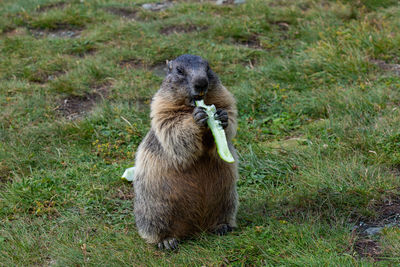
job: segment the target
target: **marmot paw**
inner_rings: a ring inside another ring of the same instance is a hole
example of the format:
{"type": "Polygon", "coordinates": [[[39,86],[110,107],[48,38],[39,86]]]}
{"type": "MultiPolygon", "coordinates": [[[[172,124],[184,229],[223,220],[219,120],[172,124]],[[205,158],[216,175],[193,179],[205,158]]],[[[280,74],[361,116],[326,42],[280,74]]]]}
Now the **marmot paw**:
{"type": "Polygon", "coordinates": [[[221,122],[221,126],[225,129],[228,125],[228,114],[226,110],[221,109],[217,109],[216,113],[215,113],[214,117],[221,122]]]}
{"type": "Polygon", "coordinates": [[[219,225],[218,225],[214,231],[214,233],[220,236],[227,234],[227,233],[232,231],[233,230],[232,227],[227,224],[221,224],[219,225]]]}
{"type": "Polygon", "coordinates": [[[195,121],[198,125],[203,127],[207,125],[207,122],[208,116],[204,108],[202,107],[195,107],[193,113],[193,117],[195,121]]]}
{"type": "Polygon", "coordinates": [[[178,242],[176,238],[167,238],[162,241],[158,243],[158,248],[161,250],[165,249],[166,250],[174,250],[178,249],[178,242]]]}

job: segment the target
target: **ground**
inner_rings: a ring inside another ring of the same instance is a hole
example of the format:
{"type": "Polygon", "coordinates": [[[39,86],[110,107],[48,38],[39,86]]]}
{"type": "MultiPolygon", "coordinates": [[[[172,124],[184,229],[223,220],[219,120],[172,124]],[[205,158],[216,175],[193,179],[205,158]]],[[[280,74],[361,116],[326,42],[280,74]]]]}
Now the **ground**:
{"type": "Polygon", "coordinates": [[[57,266],[172,265],[221,266],[236,265],[299,266],[397,266],[400,262],[400,230],[398,226],[400,210],[400,8],[397,0],[310,0],[288,1],[275,0],[217,1],[177,1],[158,3],[147,0],[95,0],[91,1],[3,0],[0,7],[0,266],[57,266]],[[137,235],[133,213],[134,193],[130,184],[119,179],[125,168],[132,166],[136,149],[149,128],[149,102],[163,80],[165,61],[185,53],[197,54],[209,60],[211,66],[238,101],[239,117],[238,134],[234,141],[240,157],[238,229],[223,237],[205,233],[182,243],[177,253],[162,252],[147,244],[137,235]],[[383,227],[377,234],[367,235],[370,227],[383,227]]]}

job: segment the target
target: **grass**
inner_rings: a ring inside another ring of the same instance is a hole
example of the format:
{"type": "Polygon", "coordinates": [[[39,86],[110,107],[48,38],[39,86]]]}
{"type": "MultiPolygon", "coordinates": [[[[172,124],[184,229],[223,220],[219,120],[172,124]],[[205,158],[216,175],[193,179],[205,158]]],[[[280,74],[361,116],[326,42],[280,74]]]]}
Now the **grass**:
{"type": "Polygon", "coordinates": [[[373,62],[380,59],[388,64],[400,64],[400,5],[392,0],[328,1],[306,0],[296,1],[248,0],[242,5],[217,5],[207,1],[176,1],[167,9],[155,13],[140,6],[149,1],[101,0],[85,1],[5,0],[0,5],[0,266],[48,266],[180,265],[355,266],[394,266],[400,263],[398,227],[386,229],[372,241],[379,250],[369,256],[359,251],[357,243],[363,237],[351,229],[361,221],[371,221],[381,217],[381,209],[386,203],[399,201],[400,130],[400,77],[394,72],[380,67],[373,62]],[[130,185],[119,178],[125,168],[132,164],[137,147],[149,128],[149,102],[163,79],[152,70],[183,53],[196,54],[208,59],[222,81],[237,96],[239,112],[239,129],[235,142],[240,158],[238,229],[225,237],[203,234],[182,244],[178,253],[161,252],[143,242],[137,234],[133,213],[133,191],[130,185]],[[75,116],[66,118],[66,110],[75,116]]]}

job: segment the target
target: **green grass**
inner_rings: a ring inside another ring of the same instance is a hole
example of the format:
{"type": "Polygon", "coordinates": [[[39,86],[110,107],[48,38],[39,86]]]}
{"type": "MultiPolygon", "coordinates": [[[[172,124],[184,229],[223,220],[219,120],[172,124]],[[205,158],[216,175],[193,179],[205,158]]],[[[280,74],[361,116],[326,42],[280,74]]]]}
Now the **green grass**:
{"type": "Polygon", "coordinates": [[[387,229],[375,239],[382,252],[374,257],[361,257],[356,250],[356,237],[352,229],[360,220],[369,221],[379,217],[379,208],[386,201],[399,201],[400,132],[400,77],[394,72],[379,68],[372,60],[383,60],[389,64],[400,64],[400,7],[397,1],[319,1],[315,0],[285,1],[246,0],[246,4],[218,6],[208,1],[175,1],[171,8],[154,13],[140,7],[146,0],[78,1],[17,0],[5,0],[0,6],[0,266],[54,266],[175,265],[218,266],[222,265],[313,266],[394,266],[400,263],[398,228],[387,229]],[[238,228],[231,234],[220,238],[206,233],[182,243],[178,253],[161,252],[146,244],[137,234],[133,213],[133,188],[119,178],[126,167],[131,166],[137,147],[149,128],[149,102],[163,80],[151,71],[156,66],[183,53],[197,54],[209,60],[212,67],[238,100],[239,116],[238,134],[234,141],[240,156],[240,164],[238,228]],[[104,98],[97,97],[94,105],[76,119],[68,120],[59,110],[65,99],[83,99],[102,90],[104,98]],[[189,28],[193,24],[201,30],[161,35],[162,28],[177,26],[189,28]]]}

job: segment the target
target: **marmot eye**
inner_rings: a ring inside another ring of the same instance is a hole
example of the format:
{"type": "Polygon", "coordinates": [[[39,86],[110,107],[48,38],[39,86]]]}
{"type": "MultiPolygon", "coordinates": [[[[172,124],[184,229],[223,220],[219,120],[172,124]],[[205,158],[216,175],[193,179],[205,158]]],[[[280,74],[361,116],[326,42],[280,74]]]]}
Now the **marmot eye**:
{"type": "Polygon", "coordinates": [[[184,70],[182,68],[178,67],[176,69],[178,74],[180,75],[184,75],[184,70]]]}

